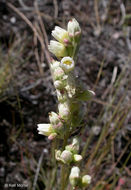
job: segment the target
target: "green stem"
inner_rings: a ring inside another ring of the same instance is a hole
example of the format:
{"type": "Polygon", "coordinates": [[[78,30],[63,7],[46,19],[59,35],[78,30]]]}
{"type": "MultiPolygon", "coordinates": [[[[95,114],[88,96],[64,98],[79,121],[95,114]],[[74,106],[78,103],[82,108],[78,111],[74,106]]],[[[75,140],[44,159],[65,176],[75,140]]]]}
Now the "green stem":
{"type": "Polygon", "coordinates": [[[66,170],[65,165],[62,165],[61,170],[61,185],[60,183],[61,187],[60,190],[64,190],[65,188],[65,171],[66,173],[65,168],[66,170]]]}
{"type": "MultiPolygon", "coordinates": [[[[61,168],[61,174],[60,187],[61,185],[60,190],[65,190],[66,185],[67,187],[67,183],[68,177],[67,179],[69,169],[64,163],[61,168]]],[[[63,150],[64,150],[66,145],[67,145],[69,134],[69,130],[68,130],[64,138],[63,146],[63,150]]]]}
{"type": "Polygon", "coordinates": [[[68,184],[69,175],[70,171],[70,166],[68,166],[62,165],[61,170],[61,189],[59,190],[65,190],[68,184]]]}
{"type": "Polygon", "coordinates": [[[49,184],[50,189],[52,189],[53,185],[54,186],[57,174],[57,165],[55,157],[55,150],[59,144],[59,143],[56,138],[52,143],[52,148],[51,149],[52,153],[51,151],[52,163],[53,169],[52,170],[51,177],[52,179],[49,184]]]}

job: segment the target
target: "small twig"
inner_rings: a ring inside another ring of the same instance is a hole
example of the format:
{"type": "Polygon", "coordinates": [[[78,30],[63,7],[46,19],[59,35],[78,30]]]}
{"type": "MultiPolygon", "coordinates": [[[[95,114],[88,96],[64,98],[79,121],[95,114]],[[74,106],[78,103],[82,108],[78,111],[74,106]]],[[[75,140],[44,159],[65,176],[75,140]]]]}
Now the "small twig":
{"type": "Polygon", "coordinates": [[[27,172],[27,167],[26,169],[23,156],[23,152],[22,145],[21,147],[18,143],[18,145],[20,149],[21,161],[23,168],[25,176],[28,177],[27,172]]]}
{"type": "Polygon", "coordinates": [[[112,78],[111,81],[112,86],[113,85],[116,79],[118,68],[116,65],[113,70],[112,78]]]}
{"type": "Polygon", "coordinates": [[[120,26],[124,24],[126,14],[126,10],[123,2],[120,2],[120,0],[117,1],[120,3],[120,8],[122,16],[122,17],[119,24],[120,26]]]}
{"type": "Polygon", "coordinates": [[[54,18],[56,19],[58,16],[58,7],[57,0],[53,0],[54,8],[54,18]]]}
{"type": "MultiPolygon", "coordinates": [[[[41,74],[42,77],[44,73],[43,71],[43,68],[42,68],[39,55],[38,50],[37,46],[38,48],[37,44],[37,38],[35,34],[34,36],[34,40],[35,50],[34,51],[37,62],[40,74],[41,74]]],[[[35,27],[37,24],[38,23],[35,23],[35,27]]]]}
{"type": "MultiPolygon", "coordinates": [[[[103,15],[104,17],[102,19],[103,22],[101,27],[103,28],[104,24],[107,18],[108,18],[109,11],[111,6],[112,0],[109,0],[106,5],[104,6],[104,9],[105,11],[104,11],[104,15],[103,15]]],[[[104,1],[103,1],[104,2],[104,1]]],[[[103,4],[104,4],[104,3],[103,4]]]]}
{"type": "Polygon", "coordinates": [[[30,27],[38,38],[40,42],[42,47],[44,48],[46,46],[42,43],[43,41],[41,37],[38,33],[36,29],[26,16],[21,12],[14,6],[10,3],[7,3],[8,7],[9,7],[19,15],[30,27]]]}
{"type": "Polygon", "coordinates": [[[131,170],[129,168],[125,166],[124,168],[129,176],[131,177],[131,170]]]}
{"type": "Polygon", "coordinates": [[[129,50],[130,52],[131,50],[131,46],[130,33],[130,29],[131,31],[130,27],[126,27],[126,40],[127,46],[129,50]]]}
{"type": "Polygon", "coordinates": [[[92,101],[102,105],[105,106],[109,106],[113,108],[117,108],[116,107],[115,105],[111,105],[108,103],[102,100],[95,98],[93,98],[92,101]]]}
{"type": "Polygon", "coordinates": [[[126,151],[128,147],[131,143],[131,141],[129,141],[126,145],[124,149],[123,148],[122,152],[115,163],[113,165],[109,171],[108,175],[112,175],[111,174],[117,165],[120,161],[122,157],[126,151]]]}
{"type": "Polygon", "coordinates": [[[105,91],[102,96],[102,99],[106,99],[105,98],[109,93],[112,88],[115,81],[116,80],[117,72],[118,69],[116,65],[113,70],[113,72],[111,82],[110,84],[105,91]]]}
{"type": "Polygon", "coordinates": [[[95,90],[97,85],[100,79],[103,69],[104,63],[105,63],[106,55],[112,40],[112,37],[111,37],[108,42],[105,48],[103,59],[101,63],[100,68],[98,72],[97,76],[93,89],[94,92],[95,90]]]}
{"type": "MultiPolygon", "coordinates": [[[[45,57],[44,53],[46,50],[42,48],[41,47],[40,57],[39,57],[41,64],[44,62],[45,57]]],[[[36,22],[36,27],[39,34],[40,36],[41,34],[42,39],[44,39],[41,29],[38,22],[36,22]]],[[[38,56],[39,56],[39,55],[38,54],[38,56]]]]}
{"type": "Polygon", "coordinates": [[[38,18],[41,28],[43,34],[43,38],[45,42],[45,52],[46,58],[49,64],[51,62],[51,58],[49,53],[47,49],[48,49],[48,44],[49,44],[47,35],[44,24],[42,20],[38,5],[37,0],[34,2],[34,3],[38,17],[38,18]]]}
{"type": "Polygon", "coordinates": [[[94,7],[96,19],[97,24],[97,28],[100,29],[101,28],[100,25],[100,20],[98,8],[98,0],[94,0],[94,7]]]}
{"type": "Polygon", "coordinates": [[[112,136],[111,139],[111,148],[112,160],[114,166],[115,160],[115,156],[114,143],[114,136],[112,136]]]}
{"type": "MultiPolygon", "coordinates": [[[[121,103],[123,100],[124,96],[122,96],[120,100],[113,113],[108,123],[104,125],[100,136],[98,141],[94,149],[93,151],[92,149],[93,152],[90,157],[86,165],[87,169],[88,167],[95,156],[97,152],[97,151],[99,148],[103,140],[104,139],[105,139],[108,134],[108,130],[107,130],[115,116],[120,107],[121,103]]],[[[121,115],[117,118],[117,122],[118,122],[120,118],[123,114],[124,110],[121,115]]],[[[124,117],[123,118],[124,120],[124,117]]]]}
{"type": "Polygon", "coordinates": [[[22,1],[24,0],[18,0],[20,5],[26,10],[29,10],[31,8],[27,6],[26,6],[24,2],[22,1]]]}
{"type": "Polygon", "coordinates": [[[38,80],[32,84],[28,86],[23,87],[20,91],[23,92],[30,90],[34,88],[39,85],[42,81],[42,79],[40,79],[38,80]]]}
{"type": "Polygon", "coordinates": [[[37,0],[34,2],[34,3],[38,17],[39,22],[41,27],[41,29],[43,33],[43,37],[45,37],[45,40],[44,38],[46,46],[48,46],[48,42],[49,44],[47,35],[45,35],[46,32],[44,24],[42,20],[41,16],[38,5],[37,0]]]}
{"type": "Polygon", "coordinates": [[[45,48],[45,53],[48,63],[52,62],[51,61],[51,58],[48,52],[45,47],[45,45],[43,39],[39,34],[35,27],[34,26],[25,15],[21,12],[14,6],[10,3],[7,3],[8,8],[9,7],[14,11],[28,24],[35,34],[40,42],[41,45],[44,50],[45,48]]]}
{"type": "Polygon", "coordinates": [[[33,186],[32,190],[36,190],[36,187],[38,178],[41,165],[41,164],[43,160],[44,153],[44,149],[43,149],[40,157],[38,163],[36,172],[33,184],[33,186]]]}

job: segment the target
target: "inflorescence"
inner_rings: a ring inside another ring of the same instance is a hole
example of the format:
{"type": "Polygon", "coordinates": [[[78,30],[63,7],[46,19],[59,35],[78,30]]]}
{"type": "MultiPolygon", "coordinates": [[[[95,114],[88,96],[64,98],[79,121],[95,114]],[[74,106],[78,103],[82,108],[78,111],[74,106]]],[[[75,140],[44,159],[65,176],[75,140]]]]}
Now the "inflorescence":
{"type": "MultiPolygon", "coordinates": [[[[52,31],[52,35],[57,41],[51,39],[48,49],[52,53],[56,56],[57,60],[51,60],[50,67],[54,85],[55,87],[58,100],[58,113],[53,112],[49,113],[49,124],[38,124],[38,133],[44,135],[48,137],[48,139],[52,140],[56,138],[64,140],[67,136],[69,138],[72,133],[75,129],[77,127],[81,124],[84,114],[82,107],[83,106],[82,102],[85,101],[90,100],[93,95],[94,97],[94,92],[90,90],[85,89],[75,75],[74,71],[76,59],[76,55],[78,50],[80,38],[81,38],[81,29],[76,19],[73,19],[68,22],[67,26],[67,30],[64,29],[58,26],[52,31]]],[[[82,156],[79,153],[79,142],[78,138],[73,138],[72,143],[66,146],[61,150],[56,150],[55,153],[56,160],[63,164],[71,165],[76,164],[82,160],[82,156]]],[[[88,175],[80,176],[80,170],[77,166],[73,166],[69,178],[70,182],[73,187],[86,187],[91,181],[91,177],[88,175]]]]}

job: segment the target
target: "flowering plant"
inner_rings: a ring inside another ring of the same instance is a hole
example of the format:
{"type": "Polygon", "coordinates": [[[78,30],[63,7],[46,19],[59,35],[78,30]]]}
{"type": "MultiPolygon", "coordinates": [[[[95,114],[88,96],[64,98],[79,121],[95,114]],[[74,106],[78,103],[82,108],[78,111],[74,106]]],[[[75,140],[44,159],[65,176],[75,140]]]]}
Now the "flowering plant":
{"type": "Polygon", "coordinates": [[[90,100],[93,95],[94,97],[94,92],[90,90],[85,89],[75,75],[74,71],[75,67],[76,59],[76,55],[78,50],[81,33],[81,29],[76,19],[73,19],[68,22],[67,26],[67,30],[64,29],[57,26],[55,28],[52,32],[52,36],[58,41],[50,40],[49,51],[56,56],[57,60],[51,60],[50,67],[53,80],[58,100],[58,113],[53,112],[49,113],[49,118],[50,124],[38,124],[38,128],[39,134],[45,135],[51,140],[58,139],[63,142],[62,147],[58,147],[55,151],[55,157],[57,161],[61,164],[61,180],[59,181],[60,185],[60,189],[62,190],[66,189],[69,180],[72,187],[74,189],[78,187],[80,188],[88,186],[91,181],[91,177],[88,175],[80,176],[80,169],[75,165],[82,160],[82,156],[79,153],[79,141],[78,137],[72,139],[72,143],[68,145],[68,141],[69,141],[72,134],[79,125],[81,125],[84,114],[82,107],[83,106],[82,101],[90,100]],[[65,169],[68,165],[68,171],[65,169]]]}

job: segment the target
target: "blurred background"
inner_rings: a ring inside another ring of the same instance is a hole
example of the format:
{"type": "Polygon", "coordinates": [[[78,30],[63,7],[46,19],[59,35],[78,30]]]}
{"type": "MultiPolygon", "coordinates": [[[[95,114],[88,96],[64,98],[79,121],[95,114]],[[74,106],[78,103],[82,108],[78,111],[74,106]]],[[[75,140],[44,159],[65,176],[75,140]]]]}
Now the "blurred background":
{"type": "Polygon", "coordinates": [[[48,51],[48,43],[51,38],[51,32],[56,25],[65,28],[67,23],[71,18],[75,17],[80,24],[82,31],[82,37],[76,67],[76,73],[87,88],[95,91],[96,95],[92,101],[85,104],[85,121],[86,125],[75,133],[81,137],[81,151],[84,157],[84,160],[81,165],[82,170],[92,176],[92,183],[88,189],[95,190],[107,190],[111,189],[116,190],[131,190],[131,87],[131,43],[130,39],[131,35],[131,0],[64,0],[0,0],[0,133],[1,137],[0,144],[0,189],[15,189],[4,184],[25,184],[29,186],[22,189],[43,189],[52,190],[49,185],[52,167],[50,161],[51,157],[50,153],[51,143],[48,139],[43,136],[37,134],[37,123],[48,123],[48,112],[57,110],[57,100],[49,68],[49,62],[51,54],[48,51]],[[48,188],[44,187],[48,184],[48,188]]]}

